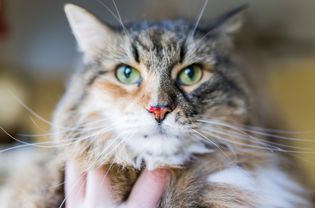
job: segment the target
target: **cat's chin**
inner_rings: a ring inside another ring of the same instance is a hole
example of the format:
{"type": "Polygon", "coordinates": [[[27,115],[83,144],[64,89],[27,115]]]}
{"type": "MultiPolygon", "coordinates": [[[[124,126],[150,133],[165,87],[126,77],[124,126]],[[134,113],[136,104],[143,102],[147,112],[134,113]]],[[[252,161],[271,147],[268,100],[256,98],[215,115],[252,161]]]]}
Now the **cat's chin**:
{"type": "Polygon", "coordinates": [[[133,166],[137,169],[140,169],[144,166],[150,170],[161,167],[178,167],[182,166],[185,162],[189,160],[193,154],[203,154],[211,152],[204,144],[199,142],[197,144],[195,141],[188,139],[184,139],[177,136],[168,135],[164,134],[154,134],[144,137],[136,137],[131,140],[125,141],[128,153],[125,161],[129,161],[128,163],[133,166]],[[133,157],[132,161],[129,160],[133,157]]]}
{"type": "Polygon", "coordinates": [[[159,155],[152,155],[144,153],[138,155],[135,161],[135,168],[137,169],[141,169],[144,164],[147,169],[152,170],[158,168],[162,168],[169,167],[171,168],[176,167],[180,167],[184,165],[191,157],[194,154],[202,154],[211,152],[210,150],[202,147],[195,147],[197,146],[189,148],[185,151],[180,151],[176,153],[168,155],[161,154],[159,155]]]}

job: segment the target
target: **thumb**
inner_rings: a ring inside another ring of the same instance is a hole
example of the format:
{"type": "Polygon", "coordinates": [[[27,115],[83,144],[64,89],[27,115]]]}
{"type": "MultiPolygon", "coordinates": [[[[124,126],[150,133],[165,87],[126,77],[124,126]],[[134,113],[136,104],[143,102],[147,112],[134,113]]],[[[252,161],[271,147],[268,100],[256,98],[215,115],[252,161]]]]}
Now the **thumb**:
{"type": "Polygon", "coordinates": [[[170,175],[170,171],[169,171],[165,169],[158,169],[151,171],[145,169],[137,181],[130,195],[127,203],[127,207],[134,208],[155,208],[159,202],[169,183],[170,175]]]}

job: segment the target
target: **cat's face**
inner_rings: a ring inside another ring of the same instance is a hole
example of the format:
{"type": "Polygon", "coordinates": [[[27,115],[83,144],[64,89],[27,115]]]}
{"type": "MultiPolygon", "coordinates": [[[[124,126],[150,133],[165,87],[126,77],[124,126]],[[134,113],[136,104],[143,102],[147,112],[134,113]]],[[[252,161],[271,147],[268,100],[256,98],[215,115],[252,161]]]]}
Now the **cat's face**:
{"type": "Polygon", "coordinates": [[[80,48],[84,53],[86,68],[78,73],[72,81],[67,92],[56,113],[55,124],[70,130],[63,131],[59,126],[55,130],[60,141],[71,139],[77,142],[65,150],[75,149],[74,154],[96,164],[111,162],[115,162],[127,165],[132,165],[138,168],[143,164],[151,168],[163,165],[180,165],[188,159],[193,154],[200,154],[217,149],[221,142],[205,133],[209,125],[203,121],[207,120],[240,123],[246,121],[247,101],[241,78],[229,58],[228,53],[231,29],[235,24],[224,29],[220,28],[214,33],[209,35],[199,29],[193,31],[194,26],[181,21],[171,21],[156,23],[139,23],[130,25],[122,29],[111,29],[100,22],[84,10],[72,5],[67,5],[66,12],[80,48]]]}

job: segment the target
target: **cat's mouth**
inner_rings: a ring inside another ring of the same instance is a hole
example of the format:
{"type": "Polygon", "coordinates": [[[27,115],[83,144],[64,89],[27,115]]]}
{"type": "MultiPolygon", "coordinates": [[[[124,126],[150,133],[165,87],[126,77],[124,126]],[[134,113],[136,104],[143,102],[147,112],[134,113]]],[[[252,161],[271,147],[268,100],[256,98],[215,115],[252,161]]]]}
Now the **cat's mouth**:
{"type": "Polygon", "coordinates": [[[156,129],[149,133],[143,134],[143,138],[148,139],[162,139],[160,140],[175,138],[179,138],[179,136],[178,135],[174,135],[169,132],[163,127],[159,125],[156,129]]]}
{"type": "Polygon", "coordinates": [[[175,135],[171,135],[166,133],[162,133],[158,132],[160,133],[146,134],[145,135],[144,133],[143,138],[148,139],[160,139],[162,140],[175,138],[179,138],[179,136],[175,135]]]}
{"type": "Polygon", "coordinates": [[[143,161],[148,169],[153,169],[157,167],[164,166],[176,166],[181,165],[190,158],[193,153],[202,154],[210,151],[204,146],[204,144],[192,139],[187,134],[185,135],[179,129],[174,126],[173,127],[166,125],[161,124],[148,126],[142,128],[138,128],[133,136],[127,136],[122,138],[128,150],[130,150],[128,158],[134,158],[134,160],[130,163],[137,168],[142,168],[143,161]]]}

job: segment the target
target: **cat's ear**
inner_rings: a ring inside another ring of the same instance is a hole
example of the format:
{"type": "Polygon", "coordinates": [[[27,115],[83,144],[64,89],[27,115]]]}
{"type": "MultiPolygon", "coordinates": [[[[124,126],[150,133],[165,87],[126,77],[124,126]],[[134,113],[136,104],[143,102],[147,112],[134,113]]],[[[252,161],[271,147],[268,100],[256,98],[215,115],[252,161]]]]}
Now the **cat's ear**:
{"type": "Polygon", "coordinates": [[[214,20],[209,29],[216,33],[224,34],[228,35],[232,35],[240,30],[242,26],[243,22],[243,14],[244,10],[248,7],[247,3],[246,5],[243,5],[231,10],[214,20]]]}
{"type": "Polygon", "coordinates": [[[71,27],[73,33],[76,39],[80,49],[84,54],[86,59],[90,60],[96,57],[101,49],[101,47],[107,44],[115,35],[113,30],[109,26],[105,25],[93,15],[86,10],[78,6],[71,4],[66,4],[64,8],[66,15],[71,27]]]}

